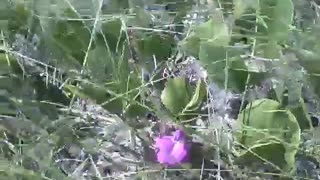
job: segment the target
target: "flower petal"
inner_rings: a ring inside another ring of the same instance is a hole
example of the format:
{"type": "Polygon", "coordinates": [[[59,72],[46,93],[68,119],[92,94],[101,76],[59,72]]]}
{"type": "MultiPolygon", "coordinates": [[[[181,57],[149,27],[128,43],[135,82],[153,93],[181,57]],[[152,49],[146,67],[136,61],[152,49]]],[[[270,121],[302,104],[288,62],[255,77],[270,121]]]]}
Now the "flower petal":
{"type": "Polygon", "coordinates": [[[171,157],[173,156],[170,155],[170,151],[169,153],[164,151],[161,151],[161,150],[157,152],[157,158],[158,162],[166,165],[175,165],[176,163],[175,159],[171,157]]]}
{"type": "Polygon", "coordinates": [[[183,142],[177,142],[171,152],[171,156],[179,163],[187,162],[189,159],[189,146],[183,142]]]}
{"type": "Polygon", "coordinates": [[[174,136],[174,140],[177,141],[184,141],[186,139],[186,135],[184,131],[180,130],[176,130],[173,135],[174,136]]]}
{"type": "Polygon", "coordinates": [[[180,130],[176,130],[173,134],[173,136],[165,136],[159,137],[155,139],[155,143],[154,145],[157,150],[156,153],[157,158],[158,162],[169,166],[175,166],[179,164],[184,163],[189,161],[189,156],[190,146],[186,141],[186,135],[184,131],[180,130]]]}
{"type": "Polygon", "coordinates": [[[157,152],[156,153],[158,162],[163,163],[161,164],[171,165],[175,163],[173,158],[170,156],[170,152],[171,152],[174,146],[173,136],[164,136],[163,137],[159,137],[155,139],[155,148],[157,148],[157,152]]]}
{"type": "Polygon", "coordinates": [[[171,151],[174,146],[174,142],[173,141],[172,136],[164,136],[162,137],[156,138],[155,141],[155,147],[159,149],[167,152],[171,151]]]}

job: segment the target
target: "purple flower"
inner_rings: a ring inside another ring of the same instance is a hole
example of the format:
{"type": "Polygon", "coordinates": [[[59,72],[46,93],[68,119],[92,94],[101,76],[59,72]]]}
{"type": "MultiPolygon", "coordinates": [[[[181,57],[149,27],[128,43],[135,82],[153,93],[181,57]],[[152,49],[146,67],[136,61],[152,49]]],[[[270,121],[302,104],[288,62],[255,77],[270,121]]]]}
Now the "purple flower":
{"type": "Polygon", "coordinates": [[[174,166],[188,162],[190,157],[189,158],[189,153],[191,146],[187,142],[186,138],[186,134],[181,130],[176,130],[173,134],[172,136],[165,136],[159,137],[155,139],[155,148],[157,149],[156,153],[158,162],[170,166],[174,166]]]}

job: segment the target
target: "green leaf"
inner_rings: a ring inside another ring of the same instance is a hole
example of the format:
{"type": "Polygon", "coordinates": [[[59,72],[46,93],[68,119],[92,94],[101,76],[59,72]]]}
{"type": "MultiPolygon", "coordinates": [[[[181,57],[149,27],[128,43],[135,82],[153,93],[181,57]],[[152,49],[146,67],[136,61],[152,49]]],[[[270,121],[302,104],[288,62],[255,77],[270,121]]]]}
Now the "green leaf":
{"type": "Polygon", "coordinates": [[[286,40],[288,36],[290,26],[292,25],[294,8],[292,0],[260,0],[260,6],[261,12],[260,16],[264,17],[264,22],[266,22],[267,27],[266,31],[268,35],[270,40],[274,40],[279,41],[286,40]]]}
{"type": "Polygon", "coordinates": [[[259,165],[257,164],[271,164],[271,167],[278,169],[287,165],[286,160],[285,153],[286,155],[286,150],[284,145],[276,141],[272,142],[273,141],[269,141],[271,142],[258,144],[248,148],[247,150],[240,154],[240,156],[236,159],[236,163],[241,164],[248,164],[252,166],[252,167],[257,166],[259,165]],[[275,152],[276,149],[276,154],[275,152]]]}
{"type": "Polygon", "coordinates": [[[99,43],[96,47],[88,52],[88,56],[87,67],[89,71],[88,73],[93,77],[96,81],[101,83],[104,82],[112,81],[112,80],[114,73],[113,71],[116,69],[114,60],[112,56],[108,51],[106,47],[105,47],[99,43]]]}
{"type": "Polygon", "coordinates": [[[174,46],[174,40],[172,36],[168,35],[161,35],[157,33],[153,33],[150,35],[143,35],[139,38],[137,42],[139,50],[142,55],[144,59],[148,60],[151,59],[152,61],[153,55],[154,55],[157,61],[163,61],[170,57],[171,51],[174,46]]]}
{"type": "Polygon", "coordinates": [[[219,22],[215,20],[211,19],[195,28],[195,36],[199,38],[204,41],[208,41],[217,45],[221,46],[225,46],[229,44],[231,36],[229,32],[229,29],[227,25],[223,22],[219,22]]]}
{"type": "Polygon", "coordinates": [[[318,53],[311,51],[303,49],[294,49],[292,48],[287,50],[289,50],[289,52],[293,52],[297,57],[298,60],[299,58],[299,63],[307,70],[309,74],[317,76],[320,75],[320,69],[318,68],[320,65],[320,57],[319,53],[318,53]]]}
{"type": "Polygon", "coordinates": [[[264,144],[272,143],[279,143],[283,146],[285,150],[282,156],[284,157],[285,163],[280,163],[272,158],[267,160],[273,163],[278,166],[282,169],[286,171],[291,171],[295,166],[295,155],[298,149],[300,141],[300,129],[299,124],[294,115],[289,111],[282,108],[280,104],[276,101],[268,99],[260,99],[262,100],[257,100],[250,104],[240,114],[238,118],[238,122],[241,126],[241,132],[237,133],[237,138],[241,144],[248,148],[253,147],[259,147],[263,150],[259,150],[259,156],[271,157],[271,154],[277,154],[283,150],[276,148],[272,148],[262,149],[265,147],[260,147],[264,144]]]}
{"type": "Polygon", "coordinates": [[[298,60],[299,63],[306,71],[307,76],[305,77],[307,78],[314,89],[315,93],[319,95],[320,93],[320,69],[318,68],[320,64],[320,54],[315,51],[308,50],[297,48],[289,48],[288,51],[294,53],[299,61],[298,60]]]}
{"type": "Polygon", "coordinates": [[[234,0],[234,9],[233,13],[236,19],[237,17],[237,19],[240,18],[245,11],[247,7],[247,4],[243,2],[245,1],[243,0],[234,0]]]}
{"type": "Polygon", "coordinates": [[[161,96],[161,100],[164,105],[171,115],[180,120],[186,120],[194,117],[204,100],[207,94],[206,83],[202,80],[198,80],[197,84],[195,87],[186,82],[186,79],[183,77],[177,77],[173,79],[169,79],[165,86],[164,90],[162,92],[161,96]]]}
{"type": "Polygon", "coordinates": [[[184,108],[189,102],[191,98],[190,96],[190,92],[188,88],[188,86],[184,77],[175,77],[177,78],[169,79],[164,89],[161,94],[161,100],[164,105],[173,115],[177,115],[182,112],[184,108]]]}
{"type": "Polygon", "coordinates": [[[214,43],[208,42],[202,42],[200,46],[199,59],[201,64],[204,66],[208,73],[209,78],[219,85],[222,89],[227,81],[227,88],[236,91],[241,91],[245,88],[246,80],[248,75],[248,71],[243,59],[240,58],[241,50],[234,48],[230,48],[219,46],[214,43]]]}
{"type": "Polygon", "coordinates": [[[237,20],[236,22],[240,29],[245,29],[239,31],[246,36],[251,36],[255,39],[256,43],[255,49],[256,55],[262,56],[266,58],[273,59],[279,59],[281,53],[282,47],[279,45],[287,42],[290,34],[290,29],[293,23],[293,15],[294,9],[293,5],[292,0],[260,0],[258,4],[258,8],[253,8],[252,12],[254,16],[245,16],[237,20]],[[255,20],[256,24],[250,23],[248,22],[254,22],[255,20]],[[254,32],[257,30],[256,34],[254,32]]]}
{"type": "Polygon", "coordinates": [[[44,133],[39,127],[29,120],[27,119],[20,119],[9,116],[1,116],[0,119],[0,129],[6,130],[10,134],[22,139],[30,139],[35,138],[41,134],[42,133],[44,133]]]}
{"type": "Polygon", "coordinates": [[[102,8],[103,12],[105,12],[109,14],[110,13],[119,13],[127,9],[129,9],[129,4],[130,6],[129,0],[113,0],[109,2],[108,3],[107,5],[102,8]]]}
{"type": "Polygon", "coordinates": [[[111,113],[122,113],[123,107],[122,101],[120,97],[116,99],[116,92],[114,91],[115,87],[112,84],[108,86],[108,88],[105,87],[100,85],[96,85],[88,82],[82,82],[80,88],[75,87],[70,85],[64,87],[68,90],[79,97],[84,98],[88,98],[94,100],[97,104],[101,104],[107,102],[109,103],[104,104],[103,107],[109,111],[111,113]]]}
{"type": "Polygon", "coordinates": [[[69,55],[77,60],[82,64],[84,62],[82,62],[85,56],[85,54],[87,50],[90,38],[90,33],[83,23],[80,21],[75,21],[59,20],[53,27],[55,28],[52,35],[53,35],[56,45],[67,55],[69,55]]]}
{"type": "Polygon", "coordinates": [[[200,38],[199,38],[195,36],[190,36],[192,37],[188,37],[188,38],[183,40],[179,42],[179,45],[182,51],[186,54],[191,56],[198,57],[200,49],[200,42],[201,42],[200,38]]]}
{"type": "MultiPolygon", "coordinates": [[[[33,0],[33,7],[35,12],[39,15],[43,17],[48,17],[53,16],[64,17],[65,14],[64,14],[67,9],[70,8],[69,4],[65,1],[59,1],[53,0],[55,1],[49,0],[33,0]]],[[[47,20],[45,19],[41,19],[42,23],[45,23],[43,22],[47,20]]],[[[81,4],[80,2],[79,4],[81,4]]]]}
{"type": "Polygon", "coordinates": [[[295,105],[296,106],[289,107],[289,109],[295,116],[299,124],[301,131],[305,130],[309,130],[313,127],[312,124],[311,119],[306,108],[306,106],[302,97],[300,97],[299,100],[299,104],[295,105]]]}
{"type": "Polygon", "coordinates": [[[10,8],[10,4],[8,0],[0,0],[1,7],[0,8],[0,30],[7,30],[7,26],[9,22],[10,16],[11,18],[12,13],[14,13],[12,9],[10,8]]]}
{"type": "Polygon", "coordinates": [[[234,8],[233,13],[236,19],[242,18],[241,17],[246,11],[246,10],[250,8],[257,9],[259,8],[259,1],[255,0],[233,0],[234,8]]]}
{"type": "Polygon", "coordinates": [[[263,50],[263,57],[271,59],[279,59],[281,51],[281,48],[277,41],[271,39],[265,44],[261,42],[260,45],[261,43],[261,47],[263,50]]]}
{"type": "Polygon", "coordinates": [[[211,19],[206,22],[201,24],[195,28],[194,32],[187,38],[186,39],[181,41],[180,44],[181,49],[186,53],[190,55],[195,56],[197,57],[201,48],[201,43],[209,43],[213,45],[220,46],[226,46],[230,43],[231,37],[228,26],[223,22],[219,22],[219,21],[215,19],[211,19]]]}
{"type": "Polygon", "coordinates": [[[115,18],[113,19],[103,23],[102,24],[101,28],[101,33],[96,33],[98,34],[98,40],[104,40],[103,42],[111,52],[116,53],[118,53],[122,51],[122,48],[124,48],[124,41],[125,41],[127,37],[125,35],[122,30],[122,24],[121,19],[117,18],[115,18]],[[101,34],[102,32],[103,36],[101,36],[101,34]]]}
{"type": "Polygon", "coordinates": [[[191,99],[184,109],[182,113],[187,112],[185,111],[193,112],[191,111],[196,111],[200,106],[202,104],[203,100],[205,97],[207,93],[207,90],[205,82],[203,80],[199,79],[197,83],[197,85],[194,93],[191,99]]]}
{"type": "Polygon", "coordinates": [[[19,67],[17,63],[15,58],[11,56],[4,53],[0,53],[0,75],[4,75],[9,74],[13,72],[12,70],[17,70],[19,67]]]}
{"type": "Polygon", "coordinates": [[[130,20],[129,19],[128,26],[138,26],[144,28],[148,28],[153,24],[152,19],[152,15],[143,8],[139,7],[135,9],[136,15],[134,19],[130,20]]]}
{"type": "Polygon", "coordinates": [[[259,5],[259,1],[255,0],[233,0],[234,6],[234,11],[233,11],[235,18],[239,19],[246,11],[246,10],[250,8],[257,9],[258,9],[259,5]]]}

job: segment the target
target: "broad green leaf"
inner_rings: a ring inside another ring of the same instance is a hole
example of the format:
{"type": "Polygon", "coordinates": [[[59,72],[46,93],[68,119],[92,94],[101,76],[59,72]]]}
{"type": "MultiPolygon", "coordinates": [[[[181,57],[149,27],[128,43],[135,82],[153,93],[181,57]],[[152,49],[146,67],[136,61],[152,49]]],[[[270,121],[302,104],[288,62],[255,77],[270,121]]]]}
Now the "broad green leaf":
{"type": "MultiPolygon", "coordinates": [[[[84,16],[95,16],[97,11],[98,11],[99,5],[100,0],[94,1],[84,1],[72,0],[68,0],[71,6],[76,10],[79,15],[84,16]]],[[[57,0],[58,1],[56,2],[61,4],[61,7],[63,4],[63,0],[62,3],[57,0]]]]}
{"type": "Polygon", "coordinates": [[[107,102],[109,103],[104,104],[103,107],[112,113],[122,113],[123,107],[122,101],[120,97],[116,99],[116,92],[111,89],[114,89],[114,85],[109,85],[108,88],[106,87],[95,85],[91,83],[86,82],[82,82],[80,88],[79,88],[69,85],[64,87],[79,97],[84,98],[88,98],[93,100],[97,103],[99,104],[107,102]]]}
{"type": "Polygon", "coordinates": [[[124,47],[125,47],[124,42],[127,37],[125,35],[122,30],[122,24],[121,19],[117,18],[115,18],[105,22],[103,22],[101,26],[101,32],[99,33],[97,33],[98,40],[104,40],[102,41],[109,50],[114,53],[120,53],[124,47]],[[104,34],[103,35],[102,37],[100,33],[104,34]]]}
{"type": "MultiPolygon", "coordinates": [[[[31,170],[29,170],[21,166],[16,165],[10,162],[9,162],[5,168],[1,168],[1,173],[0,178],[9,179],[17,179],[34,180],[39,180],[43,179],[40,173],[37,173],[31,170]]],[[[4,163],[5,161],[4,159],[3,161],[1,157],[1,163],[4,163]]]]}
{"type": "Polygon", "coordinates": [[[228,44],[229,42],[231,37],[228,26],[223,22],[219,22],[215,20],[212,19],[198,26],[195,30],[195,36],[199,38],[204,41],[208,41],[216,45],[223,46],[229,45],[228,44]]]}
{"type": "Polygon", "coordinates": [[[182,112],[184,108],[189,102],[191,98],[190,92],[188,89],[188,85],[184,77],[177,77],[173,79],[169,79],[164,89],[161,94],[161,100],[164,105],[173,115],[177,115],[182,112]]]}
{"type": "Polygon", "coordinates": [[[20,119],[9,116],[3,116],[1,117],[0,118],[0,129],[6,130],[8,133],[22,139],[33,139],[40,135],[41,133],[45,133],[39,127],[29,120],[27,119],[20,119]]]}
{"type": "Polygon", "coordinates": [[[9,55],[4,53],[0,53],[0,75],[7,75],[13,72],[13,70],[18,70],[18,65],[16,61],[16,59],[9,55]]]}
{"type": "Polygon", "coordinates": [[[11,16],[14,12],[12,9],[11,7],[10,9],[10,4],[8,0],[0,0],[1,7],[0,8],[0,30],[7,30],[7,28],[8,22],[11,16]]]}
{"type": "Polygon", "coordinates": [[[191,56],[198,57],[200,49],[200,42],[201,42],[200,38],[199,38],[195,36],[191,36],[186,39],[179,42],[179,45],[182,51],[186,54],[191,56]]]}
{"type": "Polygon", "coordinates": [[[276,93],[278,93],[278,97],[282,106],[290,110],[295,116],[299,124],[301,130],[309,129],[312,128],[311,121],[306,108],[302,93],[303,84],[305,81],[304,74],[302,70],[298,64],[296,58],[289,53],[282,56],[281,57],[280,61],[274,63],[274,66],[280,68],[282,71],[278,71],[277,75],[280,81],[277,83],[278,87],[275,87],[276,93]]]}
{"type": "Polygon", "coordinates": [[[194,32],[192,32],[190,36],[180,42],[181,49],[186,53],[196,57],[200,54],[199,53],[201,47],[201,43],[210,43],[210,44],[223,47],[228,45],[231,39],[231,37],[228,26],[223,22],[219,22],[219,21],[215,19],[211,19],[195,27],[194,32]]]}
{"type": "Polygon", "coordinates": [[[129,19],[128,26],[138,26],[144,28],[150,28],[150,27],[153,23],[152,19],[152,15],[145,10],[144,8],[140,7],[135,9],[136,14],[135,18],[131,20],[132,19],[129,19]]]}
{"type": "Polygon", "coordinates": [[[236,19],[237,17],[237,19],[241,17],[247,8],[247,4],[243,1],[245,0],[234,0],[234,10],[233,12],[236,19]]]}
{"type": "Polygon", "coordinates": [[[168,114],[170,114],[179,120],[186,120],[194,117],[204,100],[207,94],[206,83],[202,80],[198,80],[197,84],[195,87],[186,82],[186,79],[183,77],[177,77],[173,79],[169,79],[165,86],[164,90],[162,92],[161,96],[161,100],[165,107],[169,112],[168,114]]]}
{"type": "Polygon", "coordinates": [[[199,108],[203,101],[205,96],[206,96],[207,92],[207,88],[205,82],[203,80],[199,79],[197,83],[197,85],[194,93],[191,99],[184,109],[182,113],[184,113],[186,111],[195,111],[199,108]]]}
{"type": "Polygon", "coordinates": [[[262,41],[261,43],[261,47],[263,51],[263,57],[271,59],[279,59],[281,52],[281,48],[277,41],[270,39],[265,45],[262,41]]]}
{"type": "Polygon", "coordinates": [[[33,160],[35,160],[39,163],[39,167],[38,167],[40,171],[44,171],[49,167],[52,160],[53,148],[51,145],[46,142],[49,139],[47,138],[42,138],[44,139],[39,139],[39,142],[33,146],[29,146],[25,147],[25,154],[30,158],[33,160]]]}
{"type": "Polygon", "coordinates": [[[89,72],[90,76],[94,78],[97,82],[105,82],[112,81],[113,73],[114,68],[115,70],[115,63],[113,62],[112,55],[108,52],[107,48],[99,44],[97,44],[97,46],[93,49],[88,52],[88,58],[87,65],[89,72]]]}
{"type": "MultiPolygon", "coordinates": [[[[10,38],[13,38],[17,32],[18,35],[19,33],[23,34],[27,34],[26,33],[29,28],[27,23],[31,13],[27,9],[22,3],[18,3],[11,9],[13,9],[10,15],[10,18],[8,23],[7,26],[9,34],[8,34],[10,38]]],[[[12,39],[11,39],[9,40],[14,40],[12,39]]]]}
{"type": "MultiPolygon", "coordinates": [[[[297,120],[293,114],[289,111],[282,108],[280,104],[276,101],[268,99],[260,99],[262,100],[257,100],[247,106],[240,114],[238,118],[238,122],[241,126],[241,132],[237,133],[237,138],[241,144],[248,148],[256,146],[261,146],[262,144],[275,143],[273,142],[279,143],[284,146],[285,150],[283,156],[285,160],[285,164],[280,164],[276,161],[272,159],[266,159],[279,166],[282,170],[290,171],[294,168],[295,164],[295,155],[298,149],[300,141],[300,129],[299,124],[297,120]]],[[[271,154],[276,154],[282,151],[281,149],[271,148],[267,148],[269,149],[259,151],[261,152],[260,156],[271,156],[271,154]]]]}
{"type": "Polygon", "coordinates": [[[295,116],[299,124],[301,131],[305,130],[309,130],[313,127],[312,124],[310,117],[308,113],[308,111],[304,102],[303,98],[300,97],[299,100],[299,104],[296,105],[288,108],[295,116]]]}
{"type": "MultiPolygon", "coordinates": [[[[149,60],[153,60],[152,59],[154,55],[156,59],[158,61],[163,61],[170,57],[172,49],[174,46],[174,40],[172,36],[170,35],[162,35],[154,33],[150,34],[152,35],[142,35],[142,37],[136,37],[139,38],[137,42],[139,50],[145,60],[145,61],[149,60]]],[[[144,62],[147,63],[149,62],[144,62]]]]}
{"type": "Polygon", "coordinates": [[[290,47],[289,52],[293,52],[297,57],[299,59],[299,63],[305,68],[310,75],[319,76],[320,74],[320,68],[318,68],[320,65],[320,58],[319,53],[313,51],[302,49],[295,49],[291,48],[290,47]]]}
{"type": "Polygon", "coordinates": [[[102,11],[105,13],[109,13],[107,14],[114,13],[120,13],[129,8],[129,0],[111,0],[113,1],[108,1],[107,5],[103,6],[102,11]]]}
{"type": "Polygon", "coordinates": [[[209,78],[219,85],[220,87],[224,88],[225,82],[227,82],[227,88],[237,91],[242,91],[245,87],[248,71],[243,59],[240,58],[240,54],[242,53],[242,50],[220,46],[216,45],[215,43],[207,42],[202,42],[200,46],[199,59],[201,64],[204,66],[208,73],[209,78]]]}
{"type": "Polygon", "coordinates": [[[265,30],[271,40],[282,41],[287,39],[289,31],[289,29],[293,21],[293,13],[294,9],[293,5],[292,0],[260,0],[260,8],[261,12],[260,16],[265,17],[264,20],[266,22],[267,28],[265,30]]]}
{"type": "Polygon", "coordinates": [[[255,39],[256,43],[255,49],[256,55],[271,59],[279,59],[281,54],[281,50],[284,49],[279,45],[287,42],[290,33],[290,29],[292,25],[293,21],[293,15],[294,9],[293,5],[292,0],[259,0],[259,8],[254,11],[255,16],[244,17],[246,21],[239,19],[239,23],[240,27],[246,29],[242,32],[247,36],[254,34],[253,38],[255,39]],[[256,25],[247,22],[249,21],[257,21],[256,25]],[[254,32],[257,25],[257,33],[254,32]]]}
{"type": "Polygon", "coordinates": [[[83,23],[80,21],[75,21],[59,20],[54,26],[53,36],[56,44],[60,49],[63,52],[67,55],[69,55],[77,60],[82,64],[84,62],[82,62],[85,56],[85,54],[88,48],[90,37],[90,33],[83,23]]]}
{"type": "Polygon", "coordinates": [[[240,155],[236,160],[236,163],[241,164],[245,164],[253,166],[257,166],[260,164],[266,164],[270,165],[271,162],[271,167],[275,168],[276,169],[280,169],[283,167],[287,166],[285,153],[286,155],[286,150],[284,145],[280,143],[275,140],[274,142],[272,141],[265,143],[258,144],[250,147],[242,153],[240,155]]]}
{"type": "Polygon", "coordinates": [[[250,8],[257,9],[258,9],[259,5],[259,0],[233,0],[234,6],[234,11],[233,11],[235,18],[239,19],[246,11],[246,10],[250,8]]]}
{"type": "MultiPolygon", "coordinates": [[[[66,9],[70,8],[69,3],[68,5],[67,1],[51,0],[33,0],[33,7],[35,12],[43,18],[39,19],[41,20],[43,24],[46,19],[43,17],[64,17],[64,13],[66,9]]],[[[73,0],[69,1],[70,2],[73,0]]]]}
{"type": "Polygon", "coordinates": [[[110,82],[105,85],[101,85],[93,82],[84,81],[79,84],[81,84],[79,88],[69,85],[64,87],[73,93],[78,96],[84,98],[88,98],[94,101],[111,113],[120,114],[125,113],[127,118],[135,118],[138,116],[142,116],[146,114],[147,110],[146,105],[140,101],[142,101],[139,95],[140,91],[139,90],[139,85],[136,81],[138,79],[133,77],[133,79],[124,79],[120,82],[118,81],[110,82]]]}
{"type": "Polygon", "coordinates": [[[208,72],[208,76],[215,81],[216,81],[221,85],[222,85],[225,79],[225,73],[226,61],[227,51],[225,47],[221,46],[216,46],[215,44],[207,43],[201,43],[200,47],[199,58],[200,62],[205,68],[208,72]]]}
{"type": "Polygon", "coordinates": [[[306,71],[306,77],[309,81],[312,86],[310,87],[314,89],[315,93],[319,95],[320,93],[320,85],[319,87],[320,81],[320,67],[319,69],[320,62],[319,53],[315,52],[315,51],[297,48],[289,48],[288,50],[289,52],[293,52],[296,56],[298,60],[298,62],[306,71]]]}

